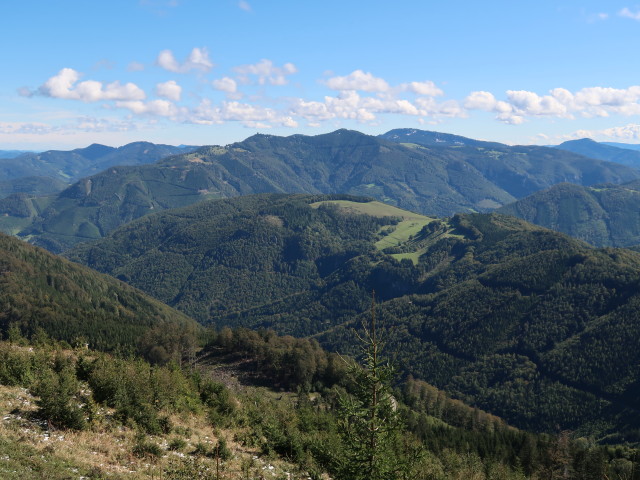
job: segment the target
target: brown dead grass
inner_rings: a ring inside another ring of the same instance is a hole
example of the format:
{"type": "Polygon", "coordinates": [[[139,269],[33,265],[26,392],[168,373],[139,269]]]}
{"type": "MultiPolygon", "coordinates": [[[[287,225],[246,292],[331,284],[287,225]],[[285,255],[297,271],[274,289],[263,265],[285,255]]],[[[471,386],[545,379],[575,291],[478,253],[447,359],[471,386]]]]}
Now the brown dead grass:
{"type": "MultiPolygon", "coordinates": [[[[220,437],[224,437],[233,455],[232,459],[221,464],[220,479],[291,479],[308,478],[294,473],[296,467],[279,460],[262,458],[257,450],[243,446],[234,440],[234,430],[214,430],[205,417],[193,414],[185,415],[169,415],[174,428],[171,434],[159,436],[147,436],[145,440],[160,445],[163,455],[159,457],[148,456],[141,458],[133,454],[137,434],[134,429],[118,425],[110,419],[112,412],[100,408],[100,419],[90,430],[77,432],[61,430],[49,430],[45,422],[38,421],[33,415],[37,409],[34,398],[25,388],[0,386],[0,436],[21,446],[29,446],[43,454],[55,456],[83,470],[92,472],[91,478],[125,478],[134,480],[161,479],[167,478],[164,473],[171,463],[188,461],[197,444],[203,444],[212,450],[220,437]],[[186,447],[181,451],[175,452],[168,449],[170,441],[178,437],[186,441],[186,447]]],[[[207,457],[198,457],[198,462],[209,467],[211,478],[215,478],[216,459],[207,457]]]]}

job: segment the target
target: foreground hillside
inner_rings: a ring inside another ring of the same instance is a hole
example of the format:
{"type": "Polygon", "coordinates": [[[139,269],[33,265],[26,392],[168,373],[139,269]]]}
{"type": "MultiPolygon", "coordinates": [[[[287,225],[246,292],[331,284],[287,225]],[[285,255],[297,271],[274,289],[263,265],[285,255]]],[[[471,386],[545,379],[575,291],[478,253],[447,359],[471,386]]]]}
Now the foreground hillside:
{"type": "MultiPolygon", "coordinates": [[[[427,478],[437,480],[460,478],[518,480],[552,478],[625,478],[638,467],[633,448],[596,446],[586,438],[571,440],[565,432],[557,436],[535,435],[514,429],[495,417],[451,399],[430,385],[410,379],[394,393],[396,409],[378,410],[387,427],[375,435],[384,443],[352,443],[359,434],[349,431],[353,423],[347,398],[362,399],[354,379],[371,374],[365,369],[345,366],[344,360],[321,350],[315,342],[241,330],[224,330],[213,337],[197,364],[183,370],[174,365],[156,367],[136,358],[113,356],[85,349],[64,349],[54,341],[41,339],[28,345],[23,337],[0,343],[0,474],[3,479],[45,478],[52,480],[76,478],[155,479],[307,479],[362,480],[427,478]],[[279,391],[241,383],[243,372],[272,385],[280,385],[279,391]],[[313,364],[314,390],[300,382],[300,366],[313,364]],[[369,448],[378,453],[373,461],[386,475],[366,475],[369,448]],[[284,378],[289,389],[282,388],[284,378]]],[[[382,397],[379,404],[389,404],[390,396],[382,397]]],[[[380,383],[381,391],[389,392],[388,384],[380,383]]]]}
{"type": "Polygon", "coordinates": [[[353,349],[348,327],[359,325],[358,314],[367,315],[372,290],[378,292],[383,325],[388,331],[388,346],[397,353],[403,370],[501,416],[518,426],[545,431],[567,428],[607,440],[637,439],[640,426],[638,386],[640,325],[635,314],[640,304],[640,255],[626,250],[597,250],[570,238],[507,216],[475,214],[439,220],[351,197],[265,195],[210,202],[149,216],[121,228],[96,244],[79,247],[69,256],[99,270],[121,278],[205,323],[262,328],[299,336],[315,335],[325,345],[343,352],[353,349]]]}
{"type": "Polygon", "coordinates": [[[604,184],[587,187],[569,184],[560,184],[533,194],[497,210],[501,213],[516,216],[529,222],[567,234],[596,246],[609,246],[626,247],[640,244],[640,182],[635,181],[619,185],[604,184]]]}
{"type": "Polygon", "coordinates": [[[155,328],[162,328],[178,331],[184,328],[195,330],[195,323],[183,314],[172,309],[124,283],[53,255],[46,251],[0,233],[0,331],[12,330],[30,336],[44,334],[74,344],[87,343],[93,347],[108,350],[117,348],[136,349],[141,336],[155,328]]]}
{"type": "Polygon", "coordinates": [[[591,159],[571,153],[542,147],[516,147],[478,142],[461,145],[419,145],[421,138],[406,138],[403,144],[353,131],[339,130],[333,133],[315,136],[294,135],[289,137],[255,135],[244,141],[225,146],[204,147],[192,153],[172,157],[152,165],[112,168],[78,182],[54,198],[13,198],[13,211],[0,209],[7,217],[0,223],[0,227],[55,252],[64,251],[78,242],[102,237],[122,224],[155,211],[184,206],[209,198],[221,198],[258,193],[312,193],[365,195],[407,209],[429,215],[451,215],[457,212],[488,211],[544,188],[563,181],[587,185],[604,181],[618,183],[640,178],[640,171],[625,166],[591,159]]]}

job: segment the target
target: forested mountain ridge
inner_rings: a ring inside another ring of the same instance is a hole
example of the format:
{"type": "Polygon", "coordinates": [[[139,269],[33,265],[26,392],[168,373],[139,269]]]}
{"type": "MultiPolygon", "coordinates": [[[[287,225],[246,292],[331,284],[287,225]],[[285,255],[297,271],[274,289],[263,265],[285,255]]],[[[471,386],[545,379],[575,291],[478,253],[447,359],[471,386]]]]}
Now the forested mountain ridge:
{"type": "Polygon", "coordinates": [[[535,146],[509,146],[493,142],[485,142],[454,136],[453,146],[442,146],[437,140],[439,133],[412,129],[403,129],[401,134],[390,134],[398,131],[392,131],[382,136],[395,142],[418,145],[429,149],[433,152],[453,151],[472,167],[479,170],[487,179],[506,191],[515,198],[521,198],[534,192],[558,183],[567,182],[582,185],[591,185],[597,183],[623,183],[637,178],[637,169],[575,153],[554,148],[535,146]],[[559,150],[565,154],[558,155],[559,150]]]}
{"type": "MultiPolygon", "coordinates": [[[[350,130],[339,130],[332,133],[314,136],[294,135],[287,137],[256,135],[232,145],[204,147],[195,152],[166,159],[152,165],[110,168],[99,174],[83,179],[55,197],[36,201],[44,205],[40,212],[27,220],[6,214],[0,227],[56,252],[63,251],[78,242],[101,237],[120,225],[153,211],[184,206],[208,198],[222,198],[255,193],[319,193],[364,195],[424,214],[441,216],[461,212],[488,211],[541,189],[563,181],[588,184],[605,181],[616,183],[640,178],[640,171],[616,164],[598,161],[567,152],[541,147],[514,147],[478,142],[472,146],[436,146],[404,145],[350,130]]],[[[36,211],[30,205],[24,205],[21,210],[36,211]]]]}
{"type": "Polygon", "coordinates": [[[10,158],[14,158],[20,155],[29,153],[33,153],[35,152],[24,150],[0,150],[0,159],[10,158]]]}
{"type": "Polygon", "coordinates": [[[572,152],[592,158],[602,160],[608,161],[630,166],[637,168],[640,167],[640,152],[636,150],[597,142],[587,138],[568,141],[554,147],[555,148],[572,152]]]}
{"type": "Polygon", "coordinates": [[[456,146],[454,147],[468,146],[489,148],[496,147],[503,148],[508,146],[502,143],[477,140],[461,136],[439,132],[421,130],[417,129],[400,128],[391,130],[383,134],[379,135],[379,137],[398,143],[411,143],[426,146],[456,146]]]}
{"type": "Polygon", "coordinates": [[[157,327],[178,331],[183,327],[195,330],[196,324],[191,319],[124,283],[56,256],[40,248],[28,244],[15,238],[0,234],[0,332],[13,327],[27,336],[36,335],[39,329],[54,338],[71,343],[85,342],[95,348],[106,350],[117,348],[136,349],[141,336],[157,327]]]}
{"type": "Polygon", "coordinates": [[[178,147],[147,142],[134,142],[120,147],[113,147],[97,144],[68,151],[58,150],[49,150],[44,152],[30,153],[24,153],[12,158],[0,158],[0,181],[8,181],[24,177],[39,176],[45,176],[67,182],[71,182],[101,171],[112,166],[121,165],[134,165],[152,163],[166,156],[183,153],[196,147],[178,147]]]}
{"type": "Polygon", "coordinates": [[[596,246],[606,246],[627,247],[640,244],[640,182],[633,181],[619,185],[604,184],[588,187],[564,183],[536,193],[500,208],[496,212],[518,217],[541,226],[562,232],[596,246]]]}
{"type": "Polygon", "coordinates": [[[98,243],[79,246],[69,256],[99,270],[116,275],[208,324],[268,328],[298,336],[316,335],[324,345],[345,353],[353,347],[349,328],[359,324],[358,315],[368,316],[371,290],[379,291],[381,324],[388,330],[388,347],[396,353],[403,371],[434,384],[523,428],[551,431],[558,426],[602,437],[635,439],[640,428],[638,379],[640,326],[634,314],[640,304],[640,255],[626,250],[598,250],[565,236],[504,215],[471,214],[440,220],[394,210],[392,214],[366,200],[348,197],[265,195],[207,202],[146,217],[120,228],[98,243]]]}

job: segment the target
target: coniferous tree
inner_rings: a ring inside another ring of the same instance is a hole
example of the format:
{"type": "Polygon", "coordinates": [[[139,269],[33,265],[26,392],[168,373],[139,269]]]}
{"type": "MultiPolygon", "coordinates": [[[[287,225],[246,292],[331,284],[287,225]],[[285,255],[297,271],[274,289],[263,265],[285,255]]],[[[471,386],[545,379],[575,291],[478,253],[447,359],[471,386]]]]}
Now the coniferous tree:
{"type": "Polygon", "coordinates": [[[340,414],[339,425],[345,448],[341,474],[339,478],[353,480],[385,480],[396,477],[401,467],[399,460],[394,451],[394,443],[403,426],[397,411],[397,404],[392,394],[392,383],[395,369],[389,362],[382,359],[381,352],[383,345],[377,335],[375,313],[375,297],[372,297],[371,322],[369,327],[364,326],[363,333],[359,338],[362,343],[364,356],[362,365],[352,362],[349,366],[348,372],[353,384],[350,394],[341,395],[339,399],[340,414]]]}

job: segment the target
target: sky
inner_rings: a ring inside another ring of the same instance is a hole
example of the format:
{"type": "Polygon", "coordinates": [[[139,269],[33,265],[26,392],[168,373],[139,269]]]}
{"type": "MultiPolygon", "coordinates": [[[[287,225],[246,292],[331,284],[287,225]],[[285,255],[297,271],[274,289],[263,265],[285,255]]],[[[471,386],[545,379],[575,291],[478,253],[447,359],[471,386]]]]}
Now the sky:
{"type": "Polygon", "coordinates": [[[316,135],[345,127],[376,135],[395,128],[412,128],[444,132],[510,144],[556,144],[566,140],[587,137],[600,141],[640,143],[640,4],[623,1],[433,1],[328,0],[299,2],[279,0],[23,0],[0,3],[3,42],[0,47],[0,149],[46,150],[79,148],[95,143],[117,146],[139,140],[178,145],[230,144],[258,133],[278,135],[316,135]]]}

